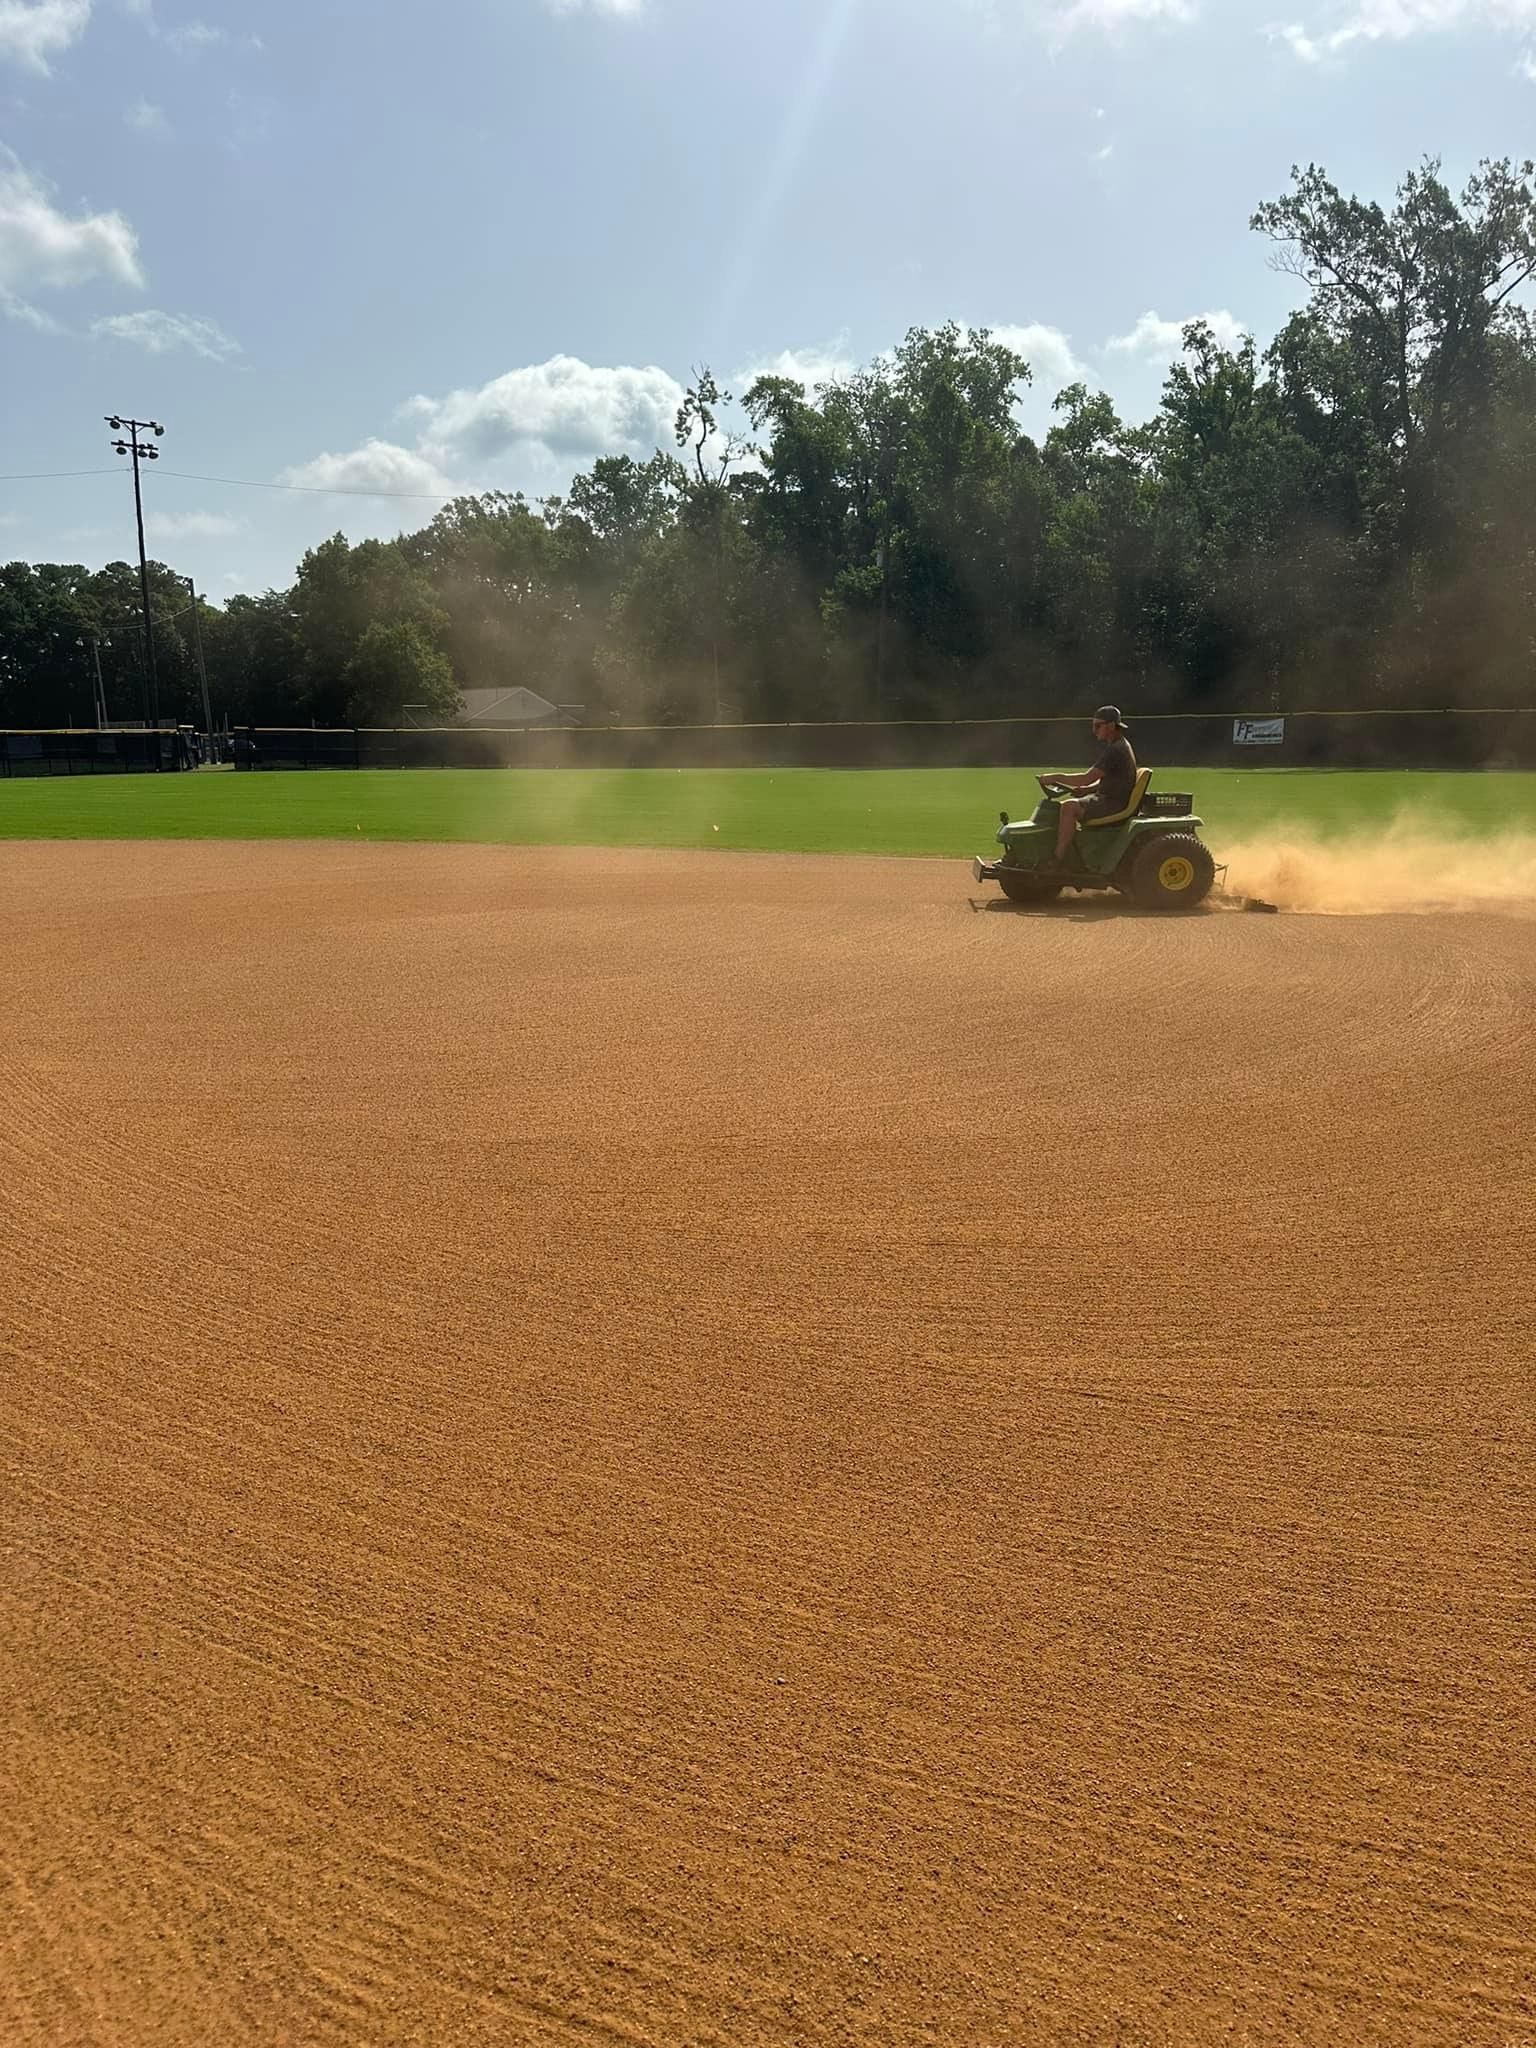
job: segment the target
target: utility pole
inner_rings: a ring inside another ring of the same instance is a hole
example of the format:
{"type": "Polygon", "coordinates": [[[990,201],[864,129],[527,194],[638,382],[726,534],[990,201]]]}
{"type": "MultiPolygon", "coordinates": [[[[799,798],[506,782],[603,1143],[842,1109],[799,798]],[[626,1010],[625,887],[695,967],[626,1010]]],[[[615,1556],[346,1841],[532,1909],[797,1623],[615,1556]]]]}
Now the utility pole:
{"type": "Polygon", "coordinates": [[[152,433],[157,439],[163,436],[164,428],[159,423],[112,415],[106,416],[106,423],[120,437],[111,444],[119,455],[131,455],[134,486],[147,676],[148,680],[150,725],[154,735],[153,748],[155,770],[162,768],[159,717],[158,687],[146,557],[140,474],[141,460],[158,460],[158,449],[151,443],[140,440],[140,433],[152,433]]]}
{"type": "Polygon", "coordinates": [[[83,651],[89,648],[91,668],[93,676],[92,714],[97,732],[104,730],[106,723],[105,697],[100,657],[100,647],[97,635],[89,631],[76,642],[83,651]]]}
{"type": "Polygon", "coordinates": [[[885,685],[887,623],[889,583],[889,522],[879,545],[877,558],[881,574],[880,601],[877,634],[877,683],[876,696],[878,713],[882,718],[886,716],[885,685]]]}
{"type": "Polygon", "coordinates": [[[199,603],[193,578],[187,577],[186,581],[191,599],[195,655],[200,679],[205,738],[210,755],[213,743],[213,732],[209,689],[200,623],[199,603]]]}

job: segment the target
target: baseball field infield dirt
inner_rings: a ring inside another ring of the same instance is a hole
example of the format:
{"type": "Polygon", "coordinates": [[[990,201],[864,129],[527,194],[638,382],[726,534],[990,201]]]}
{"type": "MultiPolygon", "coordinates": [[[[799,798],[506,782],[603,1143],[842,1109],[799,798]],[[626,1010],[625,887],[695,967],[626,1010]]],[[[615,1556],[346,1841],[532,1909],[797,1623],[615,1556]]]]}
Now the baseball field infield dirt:
{"type": "Polygon", "coordinates": [[[1535,922],[1498,914],[1147,918],[1111,904],[1033,914],[979,901],[960,863],[372,846],[6,845],[0,856],[0,2032],[7,2048],[860,2044],[1429,2044],[1523,2048],[1536,2041],[1535,922]]]}

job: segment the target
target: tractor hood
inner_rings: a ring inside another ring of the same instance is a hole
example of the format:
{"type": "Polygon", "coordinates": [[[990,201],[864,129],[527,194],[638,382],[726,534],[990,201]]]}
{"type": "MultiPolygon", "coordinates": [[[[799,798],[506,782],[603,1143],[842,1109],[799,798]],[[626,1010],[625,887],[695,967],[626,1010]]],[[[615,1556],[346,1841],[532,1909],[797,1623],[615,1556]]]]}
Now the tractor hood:
{"type": "Polygon", "coordinates": [[[1012,840],[1049,827],[1054,832],[1058,809],[1055,799],[1042,798],[1032,815],[1028,819],[1010,820],[1001,824],[996,835],[997,844],[1006,845],[1012,840]]]}

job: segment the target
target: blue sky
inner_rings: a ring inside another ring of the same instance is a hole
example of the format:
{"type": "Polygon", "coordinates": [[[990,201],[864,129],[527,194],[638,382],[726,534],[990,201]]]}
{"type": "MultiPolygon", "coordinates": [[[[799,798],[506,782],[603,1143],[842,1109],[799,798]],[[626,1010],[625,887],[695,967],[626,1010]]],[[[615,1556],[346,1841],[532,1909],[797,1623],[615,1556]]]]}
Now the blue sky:
{"type": "MultiPolygon", "coordinates": [[[[0,0],[0,347],[5,351],[5,473],[111,468],[104,412],[163,419],[163,459],[148,478],[152,550],[218,596],[288,582],[302,550],[338,528],[357,538],[421,525],[455,487],[557,491],[597,454],[667,444],[680,385],[705,360],[737,389],[754,368],[798,366],[812,378],[890,347],[911,326],[952,318],[1009,332],[1037,369],[1024,417],[1043,433],[1053,392],[1073,373],[1104,384],[1133,418],[1153,408],[1179,323],[1202,313],[1268,340],[1297,298],[1246,225],[1255,204],[1284,190],[1292,162],[1320,161],[1344,187],[1386,198],[1405,168],[1435,152],[1457,182],[1480,156],[1523,155],[1536,143],[1536,0],[721,0],[57,0],[0,0]]],[[[99,562],[132,554],[131,493],[125,476],[0,482],[0,557],[99,562]]]]}

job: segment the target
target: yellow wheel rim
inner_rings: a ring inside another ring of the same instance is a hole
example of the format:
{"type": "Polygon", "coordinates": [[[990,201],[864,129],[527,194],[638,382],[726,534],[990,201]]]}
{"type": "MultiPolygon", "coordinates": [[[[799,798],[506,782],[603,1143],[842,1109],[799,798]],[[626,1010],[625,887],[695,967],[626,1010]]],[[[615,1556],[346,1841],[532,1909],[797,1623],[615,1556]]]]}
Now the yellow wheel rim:
{"type": "Polygon", "coordinates": [[[1161,888],[1168,893],[1179,893],[1188,889],[1194,881],[1195,871],[1193,864],[1186,856],[1171,856],[1162,862],[1158,871],[1158,881],[1161,888]]]}

